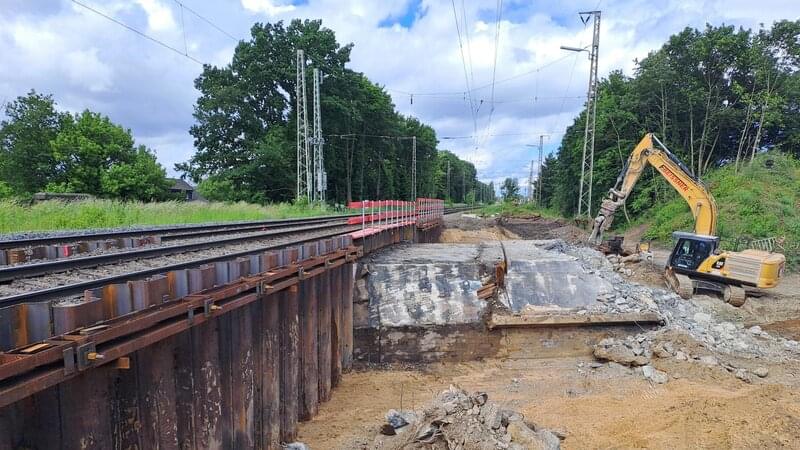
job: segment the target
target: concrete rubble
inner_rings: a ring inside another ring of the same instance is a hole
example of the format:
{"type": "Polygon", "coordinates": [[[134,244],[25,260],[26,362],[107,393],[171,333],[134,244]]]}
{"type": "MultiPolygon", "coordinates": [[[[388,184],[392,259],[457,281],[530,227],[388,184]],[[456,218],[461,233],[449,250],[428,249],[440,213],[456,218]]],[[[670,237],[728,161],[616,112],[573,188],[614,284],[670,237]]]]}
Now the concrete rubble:
{"type": "Polygon", "coordinates": [[[520,413],[503,408],[493,402],[489,401],[486,393],[480,392],[469,394],[461,389],[451,385],[449,389],[441,392],[427,407],[419,411],[402,411],[390,410],[386,416],[387,421],[381,429],[370,448],[375,449],[451,449],[474,450],[507,449],[519,450],[526,449],[557,450],[561,448],[561,439],[564,435],[530,424],[520,413]]]}

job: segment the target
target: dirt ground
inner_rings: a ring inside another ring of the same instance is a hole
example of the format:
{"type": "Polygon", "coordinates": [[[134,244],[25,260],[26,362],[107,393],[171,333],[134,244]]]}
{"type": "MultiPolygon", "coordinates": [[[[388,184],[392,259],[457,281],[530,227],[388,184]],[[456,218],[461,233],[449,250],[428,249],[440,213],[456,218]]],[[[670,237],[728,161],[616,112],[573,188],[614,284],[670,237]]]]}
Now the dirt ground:
{"type": "MultiPolygon", "coordinates": [[[[346,375],[334,391],[332,401],[322,405],[318,417],[301,425],[298,440],[309,445],[311,449],[348,449],[367,448],[383,422],[388,409],[418,409],[451,383],[470,391],[485,391],[494,402],[524,414],[527,420],[566,435],[561,447],[568,449],[599,448],[708,449],[725,448],[759,449],[768,448],[800,448],[800,360],[790,360],[777,363],[716,355],[724,364],[708,367],[696,362],[654,358],[653,365],[669,375],[669,382],[663,385],[650,383],[637,371],[613,363],[597,364],[590,355],[540,359],[533,352],[522,349],[509,358],[459,363],[437,364],[410,369],[396,368],[356,371],[346,375]],[[747,383],[736,378],[724,365],[749,369],[762,365],[769,370],[769,376],[747,383]]],[[[759,298],[750,298],[743,308],[735,308],[714,297],[697,295],[693,301],[705,305],[721,318],[750,326],[758,324],[765,330],[792,339],[800,339],[800,275],[790,273],[779,288],[759,298]]],[[[492,221],[468,218],[456,220],[443,234],[444,242],[474,242],[487,239],[544,238],[580,239],[580,230],[569,224],[541,219],[524,223],[498,224],[492,221]]],[[[631,281],[664,287],[659,262],[666,256],[657,252],[655,262],[636,265],[631,281]]],[[[704,347],[686,335],[670,337],[693,352],[704,353],[704,347]]]]}
{"type": "Polygon", "coordinates": [[[562,446],[567,449],[600,448],[796,448],[800,439],[800,393],[796,385],[765,382],[745,384],[720,368],[705,368],[695,363],[671,361],[656,365],[674,378],[666,385],[653,385],[623,366],[606,364],[597,369],[590,368],[591,358],[524,359],[518,358],[431,366],[417,370],[379,370],[349,374],[335,391],[332,401],[323,405],[317,418],[301,426],[299,439],[314,449],[348,449],[365,448],[376,434],[388,409],[417,408],[453,383],[469,391],[486,391],[492,400],[505,407],[519,411],[538,425],[563,432],[566,436],[562,446]]]}

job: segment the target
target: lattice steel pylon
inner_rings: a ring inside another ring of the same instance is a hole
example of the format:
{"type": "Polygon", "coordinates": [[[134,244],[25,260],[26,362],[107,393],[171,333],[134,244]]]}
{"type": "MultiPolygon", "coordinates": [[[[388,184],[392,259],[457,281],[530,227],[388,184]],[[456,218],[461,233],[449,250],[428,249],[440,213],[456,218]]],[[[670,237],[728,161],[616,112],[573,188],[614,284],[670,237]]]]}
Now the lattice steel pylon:
{"type": "Polygon", "coordinates": [[[308,127],[307,118],[306,88],[305,69],[305,58],[303,49],[297,49],[296,69],[297,73],[296,84],[296,102],[297,124],[297,178],[296,199],[299,200],[305,197],[309,201],[313,201],[313,179],[310,171],[308,127]]]}
{"type": "Polygon", "coordinates": [[[587,95],[587,104],[580,184],[578,203],[578,217],[585,215],[591,218],[593,171],[595,136],[597,84],[599,38],[601,12],[597,11],[579,12],[583,24],[593,17],[593,36],[591,48],[589,53],[590,65],[590,74],[587,95]]]}
{"type": "Polygon", "coordinates": [[[314,150],[313,155],[314,193],[313,200],[319,202],[325,202],[327,186],[327,182],[324,161],[324,155],[323,151],[324,139],[322,136],[320,94],[320,86],[322,75],[318,68],[313,68],[313,137],[312,141],[314,150]]]}

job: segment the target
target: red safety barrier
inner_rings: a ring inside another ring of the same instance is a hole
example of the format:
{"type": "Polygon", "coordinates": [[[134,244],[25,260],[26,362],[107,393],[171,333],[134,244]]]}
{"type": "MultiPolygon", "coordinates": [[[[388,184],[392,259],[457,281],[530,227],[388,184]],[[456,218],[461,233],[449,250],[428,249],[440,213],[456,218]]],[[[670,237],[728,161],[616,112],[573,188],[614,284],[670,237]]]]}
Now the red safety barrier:
{"type": "Polygon", "coordinates": [[[348,208],[361,215],[348,218],[348,225],[362,224],[362,231],[353,234],[364,235],[372,234],[386,229],[409,225],[424,226],[435,222],[443,217],[444,209],[444,201],[439,199],[419,198],[415,201],[385,200],[373,201],[369,200],[350,202],[348,208]]]}

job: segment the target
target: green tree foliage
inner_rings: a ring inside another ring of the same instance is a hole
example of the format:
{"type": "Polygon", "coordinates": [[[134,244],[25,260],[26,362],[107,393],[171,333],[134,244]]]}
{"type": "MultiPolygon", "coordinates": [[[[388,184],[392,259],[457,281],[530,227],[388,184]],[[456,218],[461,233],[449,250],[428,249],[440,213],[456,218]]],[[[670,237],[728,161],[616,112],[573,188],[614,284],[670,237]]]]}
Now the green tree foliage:
{"type": "Polygon", "coordinates": [[[101,190],[104,196],[126,200],[163,200],[167,198],[172,183],[166,179],[166,171],[157,161],[155,155],[141,144],[136,150],[132,162],[119,162],[111,164],[107,170],[101,174],[101,190]]]}
{"type": "MultiPolygon", "coordinates": [[[[632,78],[615,71],[599,83],[597,108],[593,189],[593,213],[609,188],[613,187],[629,153],[646,132],[654,132],[665,145],[682,160],[694,175],[702,177],[712,168],[731,163],[738,168],[750,162],[756,154],[773,149],[796,155],[800,154],[800,123],[797,112],[800,108],[800,45],[796,37],[800,34],[800,21],[783,21],[756,32],[725,26],[708,26],[702,31],[688,28],[673,36],[660,48],[638,62],[632,78]]],[[[546,205],[557,208],[566,216],[576,213],[580,175],[585,113],[581,113],[566,131],[556,157],[544,162],[542,195],[546,205]]],[[[674,197],[673,189],[653,170],[647,169],[627,204],[627,212],[637,215],[674,197]]]]}
{"type": "Polygon", "coordinates": [[[57,163],[50,144],[68,121],[70,115],[56,111],[52,96],[39,94],[31,90],[27,96],[20,97],[6,105],[5,111],[7,119],[0,123],[0,177],[11,192],[19,195],[38,191],[42,189],[53,179],[57,172],[57,163]]]}
{"type": "MultiPolygon", "coordinates": [[[[258,202],[291,200],[295,197],[296,179],[296,49],[303,49],[311,65],[307,70],[307,105],[311,106],[312,67],[320,69],[324,75],[321,87],[321,109],[325,143],[324,147],[329,199],[339,203],[357,199],[412,198],[412,136],[416,136],[417,176],[417,195],[446,197],[446,171],[442,172],[442,156],[434,130],[416,119],[398,114],[389,95],[366,77],[345,67],[350,58],[351,44],[341,46],[336,40],[334,32],[322,26],[321,21],[294,20],[290,23],[256,24],[251,28],[251,39],[238,45],[230,64],[222,68],[206,66],[195,84],[201,94],[195,106],[196,123],[191,129],[198,150],[190,160],[175,167],[200,183],[202,193],[229,200],[242,200],[258,202]]],[[[451,200],[464,202],[469,191],[481,192],[487,188],[475,180],[475,168],[451,154],[457,165],[451,175],[451,200]]]]}
{"type": "Polygon", "coordinates": [[[508,202],[518,200],[520,197],[520,188],[517,179],[513,178],[506,178],[503,183],[501,187],[501,192],[504,201],[508,202]]]}
{"type": "Polygon", "coordinates": [[[57,111],[53,98],[31,91],[27,96],[18,98],[6,107],[7,120],[0,123],[0,182],[4,187],[0,195],[7,195],[9,191],[16,195],[25,195],[41,190],[86,193],[102,197],[143,200],[163,199],[168,196],[170,184],[167,180],[164,168],[157,162],[153,153],[143,146],[135,147],[131,132],[111,122],[109,118],[89,111],[74,115],[57,111]]]}

